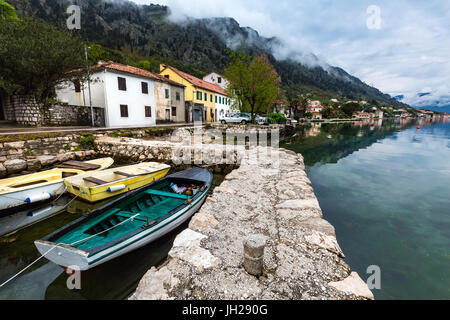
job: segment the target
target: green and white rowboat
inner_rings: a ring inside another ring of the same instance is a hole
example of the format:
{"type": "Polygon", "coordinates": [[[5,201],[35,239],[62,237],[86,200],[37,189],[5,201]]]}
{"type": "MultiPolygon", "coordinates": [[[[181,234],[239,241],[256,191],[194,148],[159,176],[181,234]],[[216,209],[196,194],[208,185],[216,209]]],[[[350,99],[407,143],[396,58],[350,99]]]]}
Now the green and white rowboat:
{"type": "Polygon", "coordinates": [[[163,236],[187,221],[201,206],[205,200],[212,183],[212,175],[207,169],[193,168],[173,174],[139,189],[134,190],[60,229],[40,240],[36,240],[35,244],[40,253],[53,262],[63,267],[76,267],[80,270],[87,270],[145,245],[163,236]]]}

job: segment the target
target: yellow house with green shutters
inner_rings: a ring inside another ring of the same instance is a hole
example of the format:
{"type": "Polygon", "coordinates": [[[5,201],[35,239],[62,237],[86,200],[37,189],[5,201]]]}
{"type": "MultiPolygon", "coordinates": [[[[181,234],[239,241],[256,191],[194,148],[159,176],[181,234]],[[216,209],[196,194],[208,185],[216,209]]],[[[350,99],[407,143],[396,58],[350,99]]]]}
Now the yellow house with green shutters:
{"type": "Polygon", "coordinates": [[[188,74],[170,66],[161,63],[160,68],[160,74],[169,79],[185,86],[186,115],[185,116],[186,122],[200,121],[207,122],[214,122],[219,120],[215,106],[216,100],[216,95],[227,96],[223,89],[213,84],[188,74]]]}

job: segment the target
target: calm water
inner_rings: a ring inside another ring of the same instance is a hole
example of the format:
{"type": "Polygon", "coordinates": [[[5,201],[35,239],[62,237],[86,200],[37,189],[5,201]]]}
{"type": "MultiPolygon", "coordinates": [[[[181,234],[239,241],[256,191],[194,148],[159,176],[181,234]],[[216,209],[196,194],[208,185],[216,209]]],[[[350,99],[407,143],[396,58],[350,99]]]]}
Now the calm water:
{"type": "Polygon", "coordinates": [[[450,299],[450,123],[423,123],[419,131],[413,123],[379,123],[318,125],[300,130],[283,147],[291,149],[304,155],[308,174],[326,219],[335,226],[338,241],[346,256],[346,262],[365,280],[370,276],[366,272],[368,266],[377,264],[381,269],[381,290],[373,290],[376,299],[450,299]]]}
{"type": "MultiPolygon", "coordinates": [[[[68,275],[58,266],[44,258],[28,269],[18,277],[0,289],[0,300],[16,299],[123,299],[127,297],[134,291],[143,275],[153,266],[157,266],[165,260],[176,236],[187,227],[189,222],[186,223],[164,237],[141,248],[97,267],[82,273],[81,278],[81,290],[68,290],[66,284],[68,275]]],[[[47,218],[20,230],[10,235],[0,236],[0,284],[21,270],[40,256],[34,245],[34,241],[41,238],[109,201],[106,201],[93,205],[77,200],[70,202],[70,196],[64,196],[56,203],[63,206],[69,204],[64,211],[57,211],[47,218]]],[[[0,235],[8,225],[13,225],[25,212],[11,216],[0,218],[0,235]]],[[[223,181],[224,175],[214,173],[213,187],[218,185],[223,181]]],[[[30,211],[35,213],[50,207],[46,205],[30,211]]]]}

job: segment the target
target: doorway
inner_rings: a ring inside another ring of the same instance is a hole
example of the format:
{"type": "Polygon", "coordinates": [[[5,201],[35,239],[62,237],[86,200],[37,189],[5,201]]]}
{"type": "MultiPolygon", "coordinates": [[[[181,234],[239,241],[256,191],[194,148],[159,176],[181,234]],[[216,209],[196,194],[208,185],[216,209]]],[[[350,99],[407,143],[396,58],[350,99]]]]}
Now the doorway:
{"type": "Polygon", "coordinates": [[[4,97],[2,93],[0,91],[0,121],[6,119],[5,113],[4,102],[4,97]]]}
{"type": "Polygon", "coordinates": [[[170,109],[165,109],[165,119],[166,121],[170,121],[170,109]]]}

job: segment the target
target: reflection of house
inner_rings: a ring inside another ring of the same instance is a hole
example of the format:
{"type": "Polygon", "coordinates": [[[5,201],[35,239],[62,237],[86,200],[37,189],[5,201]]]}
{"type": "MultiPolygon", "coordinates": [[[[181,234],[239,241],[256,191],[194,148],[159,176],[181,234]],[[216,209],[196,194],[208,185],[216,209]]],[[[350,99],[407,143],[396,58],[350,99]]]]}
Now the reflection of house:
{"type": "Polygon", "coordinates": [[[321,130],[321,126],[320,122],[319,124],[315,123],[317,124],[313,124],[313,126],[308,130],[305,133],[306,136],[318,136],[320,134],[321,130]]]}
{"type": "MultiPolygon", "coordinates": [[[[161,120],[184,121],[184,107],[183,86],[168,80],[157,74],[141,69],[108,61],[110,62],[102,62],[91,68],[91,83],[92,105],[104,109],[105,125],[109,127],[122,126],[143,126],[154,125],[157,119],[161,120]]],[[[73,106],[89,106],[89,94],[86,83],[75,82],[66,84],[56,90],[58,100],[73,106]]]]}
{"type": "MultiPolygon", "coordinates": [[[[226,98],[226,94],[224,90],[216,85],[195,77],[170,66],[162,64],[160,66],[160,74],[169,79],[185,86],[186,112],[187,117],[189,117],[189,122],[196,121],[203,121],[212,122],[217,120],[218,116],[215,104],[216,95],[222,97],[226,98]]],[[[225,104],[229,106],[231,105],[231,101],[229,99],[225,99],[225,104]]]]}

